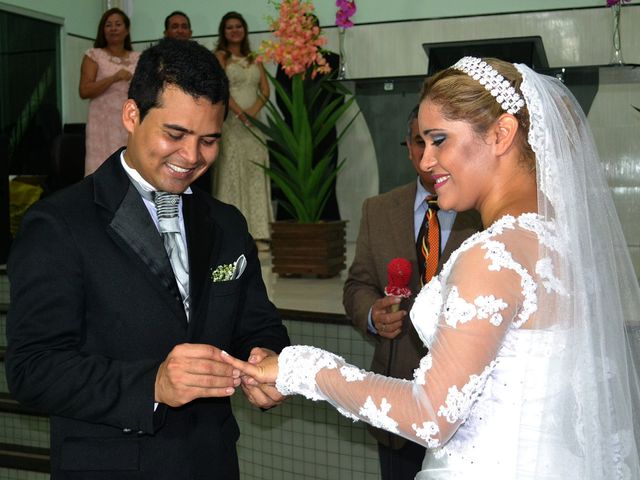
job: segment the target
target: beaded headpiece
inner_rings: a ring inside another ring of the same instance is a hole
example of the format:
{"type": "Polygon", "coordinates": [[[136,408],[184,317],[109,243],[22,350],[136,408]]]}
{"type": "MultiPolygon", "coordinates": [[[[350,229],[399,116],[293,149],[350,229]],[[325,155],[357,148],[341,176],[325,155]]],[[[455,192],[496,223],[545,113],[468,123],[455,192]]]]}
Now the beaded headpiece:
{"type": "Polygon", "coordinates": [[[525,104],[524,100],[512,85],[494,68],[481,59],[476,57],[467,56],[462,58],[455,64],[451,68],[462,71],[484,86],[491,94],[501,106],[504,111],[511,114],[516,114],[525,104]]]}

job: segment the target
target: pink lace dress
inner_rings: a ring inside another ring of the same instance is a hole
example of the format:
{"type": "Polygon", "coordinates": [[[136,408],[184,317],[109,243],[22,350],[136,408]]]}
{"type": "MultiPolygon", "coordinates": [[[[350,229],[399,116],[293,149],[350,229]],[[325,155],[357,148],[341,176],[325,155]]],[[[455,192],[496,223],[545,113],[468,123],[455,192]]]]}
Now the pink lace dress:
{"type": "MultiPolygon", "coordinates": [[[[90,100],[88,118],[86,128],[86,143],[85,176],[92,173],[117,149],[126,144],[127,134],[122,124],[121,115],[123,104],[126,100],[130,82],[120,81],[113,84],[102,94],[90,100]]],[[[102,48],[93,48],[86,51],[85,55],[98,64],[96,81],[115,74],[120,69],[125,68],[133,73],[136,67],[140,52],[129,52],[128,58],[113,57],[102,48]]]]}

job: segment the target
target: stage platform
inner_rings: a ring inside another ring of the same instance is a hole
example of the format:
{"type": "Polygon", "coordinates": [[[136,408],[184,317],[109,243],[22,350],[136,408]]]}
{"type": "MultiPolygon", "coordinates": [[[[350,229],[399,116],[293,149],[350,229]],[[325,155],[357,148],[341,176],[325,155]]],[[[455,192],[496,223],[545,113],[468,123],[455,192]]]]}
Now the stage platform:
{"type": "Polygon", "coordinates": [[[347,242],[347,268],[335,277],[329,278],[302,277],[298,278],[282,277],[271,272],[271,256],[269,252],[260,252],[259,256],[261,263],[263,277],[271,300],[279,310],[290,310],[307,313],[319,313],[335,315],[344,315],[344,309],[342,305],[342,289],[347,276],[348,269],[352,262],[355,251],[355,242],[347,242]]]}

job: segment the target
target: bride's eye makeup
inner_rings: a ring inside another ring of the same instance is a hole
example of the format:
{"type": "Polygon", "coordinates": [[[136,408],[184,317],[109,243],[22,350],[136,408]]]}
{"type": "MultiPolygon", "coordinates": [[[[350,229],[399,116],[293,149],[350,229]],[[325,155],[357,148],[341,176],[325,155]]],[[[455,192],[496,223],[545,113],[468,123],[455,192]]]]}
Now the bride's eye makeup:
{"type": "Polygon", "coordinates": [[[446,140],[447,136],[444,134],[435,134],[430,136],[431,140],[431,144],[434,146],[439,146],[446,140]]]}

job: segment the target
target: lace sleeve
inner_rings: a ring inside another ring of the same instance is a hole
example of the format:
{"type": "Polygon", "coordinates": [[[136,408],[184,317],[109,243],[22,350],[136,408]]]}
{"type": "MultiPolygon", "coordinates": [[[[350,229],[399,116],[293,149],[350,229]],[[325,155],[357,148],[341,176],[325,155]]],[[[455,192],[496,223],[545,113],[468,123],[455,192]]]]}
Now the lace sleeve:
{"type": "Polygon", "coordinates": [[[515,319],[521,319],[527,303],[524,291],[531,290],[527,272],[510,258],[509,254],[502,249],[496,253],[497,245],[485,245],[472,249],[459,256],[444,286],[435,335],[428,355],[422,358],[412,381],[390,378],[364,371],[347,363],[340,357],[315,347],[297,346],[285,348],[280,356],[277,388],[284,394],[301,394],[312,400],[327,400],[344,415],[355,420],[362,420],[431,448],[435,448],[446,443],[467,416],[495,366],[497,354],[507,330],[515,319]]]}

